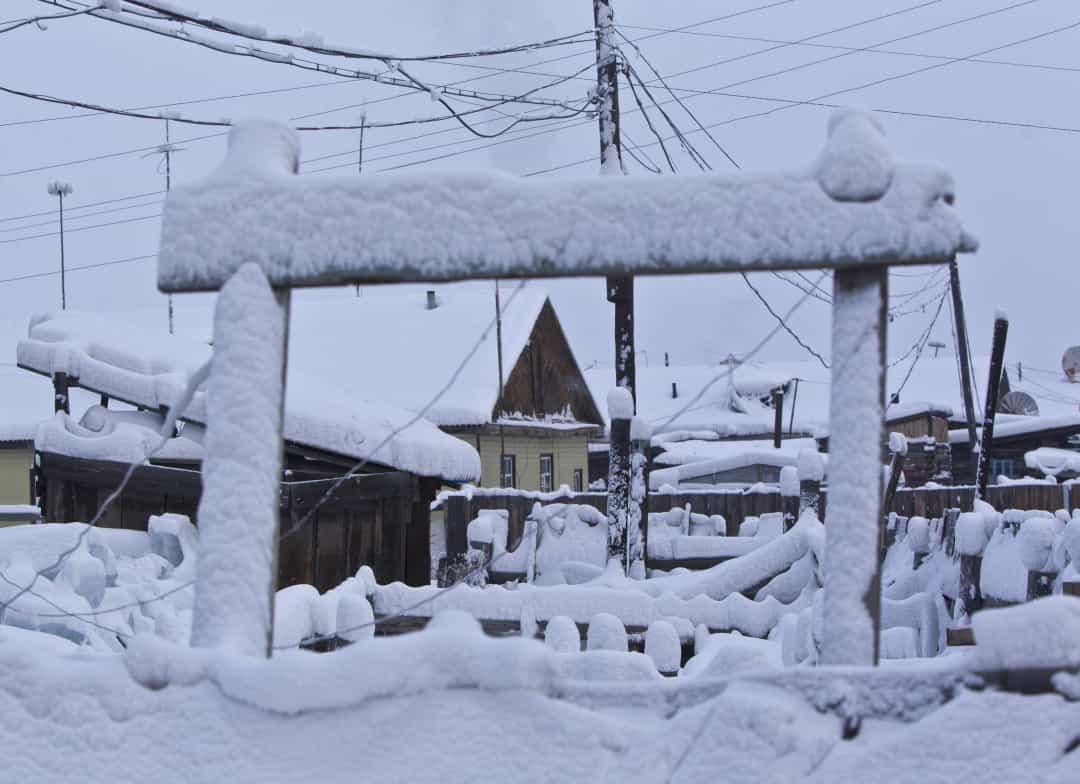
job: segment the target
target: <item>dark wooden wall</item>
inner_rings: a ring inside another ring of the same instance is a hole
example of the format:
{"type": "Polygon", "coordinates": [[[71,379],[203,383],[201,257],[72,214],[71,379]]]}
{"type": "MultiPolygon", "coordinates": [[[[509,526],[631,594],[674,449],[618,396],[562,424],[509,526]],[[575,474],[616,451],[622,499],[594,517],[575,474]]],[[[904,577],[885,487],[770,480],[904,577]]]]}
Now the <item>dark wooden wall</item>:
{"type": "Polygon", "coordinates": [[[544,305],[537,319],[527,345],[507,376],[502,397],[497,403],[493,416],[497,417],[501,412],[518,413],[540,417],[548,414],[562,414],[568,405],[577,421],[601,425],[603,421],[552,306],[549,300],[544,305]]]}
{"type": "MultiPolygon", "coordinates": [[[[400,581],[423,586],[430,581],[430,517],[428,509],[437,489],[435,482],[402,472],[390,471],[349,477],[314,514],[310,513],[335,482],[333,478],[281,483],[278,588],[305,582],[323,591],[333,587],[365,565],[372,567],[380,583],[400,581]]],[[[37,486],[46,522],[90,521],[101,504],[123,479],[127,464],[87,460],[40,452],[37,486]]],[[[199,470],[151,465],[137,467],[127,488],[98,523],[104,527],[146,530],[149,516],[171,512],[187,515],[197,526],[197,509],[202,486],[199,470]]]]}

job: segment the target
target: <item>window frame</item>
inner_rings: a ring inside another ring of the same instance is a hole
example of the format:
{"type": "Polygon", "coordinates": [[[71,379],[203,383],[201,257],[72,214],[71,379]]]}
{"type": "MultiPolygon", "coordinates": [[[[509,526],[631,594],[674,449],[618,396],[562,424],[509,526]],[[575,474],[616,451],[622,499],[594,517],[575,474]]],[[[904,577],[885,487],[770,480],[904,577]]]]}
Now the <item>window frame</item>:
{"type": "Polygon", "coordinates": [[[517,487],[516,456],[515,454],[506,453],[501,455],[500,462],[500,487],[512,489],[517,487]],[[508,476],[510,481],[507,483],[508,476]]]}
{"type": "Polygon", "coordinates": [[[554,492],[555,470],[554,453],[541,453],[539,456],[539,488],[540,492],[554,492]],[[545,460],[548,464],[548,471],[545,473],[545,460]],[[546,474],[548,486],[545,489],[545,476],[546,474]]]}

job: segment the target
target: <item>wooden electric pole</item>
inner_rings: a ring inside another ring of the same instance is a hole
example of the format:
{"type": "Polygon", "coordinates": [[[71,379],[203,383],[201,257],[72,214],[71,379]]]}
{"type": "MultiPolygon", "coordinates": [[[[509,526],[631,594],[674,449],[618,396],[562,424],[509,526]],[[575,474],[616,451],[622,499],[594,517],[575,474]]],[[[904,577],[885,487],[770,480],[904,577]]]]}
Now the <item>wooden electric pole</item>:
{"type": "Polygon", "coordinates": [[[977,460],[975,499],[985,500],[992,458],[995,419],[1000,387],[1003,373],[1004,355],[1009,323],[1005,313],[999,313],[995,318],[991,359],[981,439],[977,460]]]}
{"type": "Polygon", "coordinates": [[[961,381],[966,423],[968,432],[972,470],[976,468],[976,459],[978,438],[976,428],[975,409],[972,388],[972,375],[963,302],[961,294],[958,264],[955,257],[950,262],[950,284],[957,341],[956,349],[960,359],[961,381]]]}
{"type": "MultiPolygon", "coordinates": [[[[597,70],[597,110],[600,141],[600,171],[602,175],[621,175],[625,173],[621,156],[621,140],[619,128],[618,68],[611,0],[593,0],[594,23],[596,32],[597,70]]],[[[626,387],[634,398],[636,412],[636,377],[634,331],[634,281],[632,276],[607,276],[607,300],[615,305],[614,337],[615,349],[615,386],[626,387]]]]}

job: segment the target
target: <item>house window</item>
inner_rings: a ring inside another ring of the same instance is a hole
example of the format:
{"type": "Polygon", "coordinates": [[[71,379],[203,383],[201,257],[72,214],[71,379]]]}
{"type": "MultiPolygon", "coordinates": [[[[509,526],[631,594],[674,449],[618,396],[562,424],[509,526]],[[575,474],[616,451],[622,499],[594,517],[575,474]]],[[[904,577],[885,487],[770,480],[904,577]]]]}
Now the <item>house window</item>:
{"type": "Polygon", "coordinates": [[[577,467],[573,472],[572,488],[574,492],[583,492],[583,469],[577,467]]]}
{"type": "Polygon", "coordinates": [[[539,459],[540,475],[540,492],[551,492],[554,488],[554,469],[553,471],[554,462],[552,454],[541,454],[539,459]]]}
{"type": "Polygon", "coordinates": [[[505,488],[512,488],[516,486],[516,459],[515,455],[509,454],[503,454],[501,460],[501,486],[505,488]]]}
{"type": "Polygon", "coordinates": [[[1005,476],[1011,478],[1015,478],[1015,460],[1011,458],[992,458],[990,461],[990,478],[993,479],[999,476],[1005,476]]]}

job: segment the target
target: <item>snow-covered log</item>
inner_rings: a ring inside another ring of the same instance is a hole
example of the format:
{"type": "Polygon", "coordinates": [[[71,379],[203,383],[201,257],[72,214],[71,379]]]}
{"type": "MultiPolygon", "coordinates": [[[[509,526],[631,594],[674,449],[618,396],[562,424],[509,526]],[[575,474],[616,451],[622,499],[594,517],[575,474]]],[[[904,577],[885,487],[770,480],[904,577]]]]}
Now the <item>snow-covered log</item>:
{"type": "Polygon", "coordinates": [[[199,552],[191,643],[195,646],[223,648],[246,655],[268,655],[272,641],[273,598],[277,563],[278,512],[282,446],[282,420],[287,304],[280,302],[260,269],[254,263],[241,266],[219,293],[214,322],[214,351],[206,399],[207,416],[206,455],[202,466],[203,490],[199,507],[199,552]]]}
{"type": "Polygon", "coordinates": [[[883,268],[841,271],[835,275],[832,346],[829,467],[830,481],[826,525],[822,663],[830,665],[873,665],[877,662],[880,603],[879,551],[881,539],[881,445],[883,441],[884,411],[885,314],[887,305],[887,270],[883,268]]]}
{"type": "Polygon", "coordinates": [[[255,132],[233,132],[225,165],[204,181],[172,188],[164,209],[158,285],[165,291],[218,289],[243,262],[258,262],[275,286],[472,278],[694,273],[733,270],[810,268],[942,262],[977,245],[951,208],[953,184],[949,175],[937,168],[893,162],[876,123],[857,113],[840,112],[831,119],[825,149],[813,166],[789,174],[527,179],[489,172],[400,174],[333,178],[296,178],[290,173],[298,151],[291,130],[259,123],[255,132]]]}

